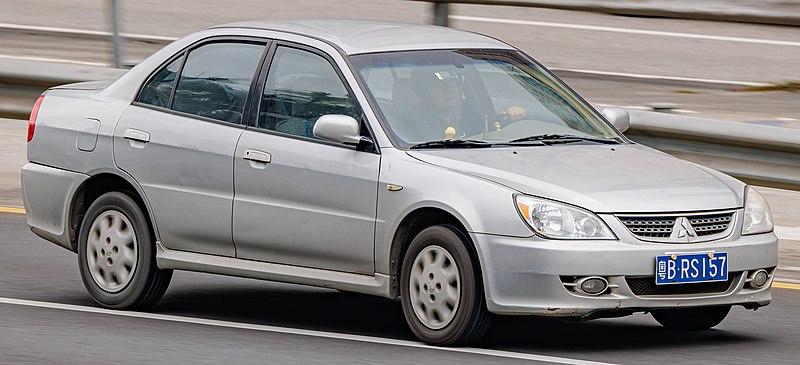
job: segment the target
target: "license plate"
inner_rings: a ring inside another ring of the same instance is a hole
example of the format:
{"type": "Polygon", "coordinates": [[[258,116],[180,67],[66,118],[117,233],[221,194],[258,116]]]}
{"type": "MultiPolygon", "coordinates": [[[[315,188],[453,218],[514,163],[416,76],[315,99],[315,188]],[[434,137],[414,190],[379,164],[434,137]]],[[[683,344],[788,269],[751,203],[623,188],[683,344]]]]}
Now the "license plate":
{"type": "Polygon", "coordinates": [[[682,283],[696,283],[701,282],[724,281],[728,280],[727,253],[723,252],[716,252],[714,253],[676,254],[665,255],[656,257],[656,284],[660,285],[682,283]]]}

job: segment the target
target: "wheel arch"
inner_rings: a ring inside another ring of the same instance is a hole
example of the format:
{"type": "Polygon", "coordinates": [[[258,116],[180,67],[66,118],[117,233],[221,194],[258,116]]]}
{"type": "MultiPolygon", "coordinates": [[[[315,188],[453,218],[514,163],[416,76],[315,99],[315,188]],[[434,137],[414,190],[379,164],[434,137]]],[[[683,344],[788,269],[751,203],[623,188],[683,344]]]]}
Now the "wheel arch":
{"type": "Polygon", "coordinates": [[[69,213],[69,229],[70,249],[75,253],[77,249],[77,240],[80,229],[83,222],[83,218],[87,210],[96,199],[106,193],[114,191],[119,191],[128,195],[136,201],[146,218],[150,223],[153,235],[157,241],[158,239],[157,231],[155,221],[150,213],[150,209],[149,204],[143,191],[136,181],[126,174],[122,174],[118,171],[102,170],[90,173],[90,178],[86,179],[76,191],[70,204],[69,213]]]}
{"type": "Polygon", "coordinates": [[[482,276],[482,266],[479,259],[478,250],[474,242],[470,236],[467,226],[454,214],[442,208],[429,206],[427,207],[419,207],[406,214],[395,230],[392,240],[390,252],[390,257],[391,297],[397,297],[399,294],[399,280],[402,267],[403,258],[408,248],[412,241],[420,232],[426,228],[437,225],[450,225],[457,229],[468,241],[467,249],[471,252],[473,258],[476,262],[476,268],[482,276]]]}

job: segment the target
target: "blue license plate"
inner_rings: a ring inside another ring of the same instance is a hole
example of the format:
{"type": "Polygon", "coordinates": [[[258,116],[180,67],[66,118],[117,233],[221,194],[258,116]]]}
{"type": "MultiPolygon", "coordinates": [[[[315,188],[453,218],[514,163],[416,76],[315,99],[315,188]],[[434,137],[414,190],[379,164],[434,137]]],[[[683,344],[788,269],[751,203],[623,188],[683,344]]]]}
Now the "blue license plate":
{"type": "Polygon", "coordinates": [[[724,281],[728,279],[727,253],[723,252],[717,252],[713,253],[673,254],[656,257],[656,284],[660,285],[682,283],[696,283],[701,282],[724,281]]]}

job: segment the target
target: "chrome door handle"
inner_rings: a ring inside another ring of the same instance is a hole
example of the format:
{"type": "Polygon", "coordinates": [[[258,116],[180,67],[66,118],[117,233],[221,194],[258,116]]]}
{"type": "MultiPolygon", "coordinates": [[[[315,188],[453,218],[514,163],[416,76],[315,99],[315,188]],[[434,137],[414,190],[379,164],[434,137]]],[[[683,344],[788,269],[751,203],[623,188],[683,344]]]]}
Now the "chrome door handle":
{"type": "Polygon", "coordinates": [[[266,152],[251,149],[247,149],[244,153],[243,158],[254,162],[267,163],[271,163],[271,154],[266,152]]]}
{"type": "Polygon", "coordinates": [[[126,129],[123,136],[126,139],[146,143],[150,142],[150,133],[143,131],[135,129],[126,129]]]}

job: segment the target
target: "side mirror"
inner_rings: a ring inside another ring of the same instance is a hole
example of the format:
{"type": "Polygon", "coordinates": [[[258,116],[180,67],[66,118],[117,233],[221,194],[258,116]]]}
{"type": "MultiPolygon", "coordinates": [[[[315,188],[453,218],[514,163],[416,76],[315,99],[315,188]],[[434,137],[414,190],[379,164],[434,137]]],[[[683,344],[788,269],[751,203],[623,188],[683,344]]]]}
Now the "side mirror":
{"type": "Polygon", "coordinates": [[[601,111],[604,117],[616,128],[622,133],[628,130],[630,126],[630,117],[627,111],[623,109],[619,108],[606,108],[601,111]]]}
{"type": "Polygon", "coordinates": [[[359,145],[362,141],[362,137],[360,134],[360,125],[355,119],[349,116],[331,114],[329,115],[324,115],[318,118],[313,128],[313,133],[316,137],[334,142],[352,145],[359,145]]]}

